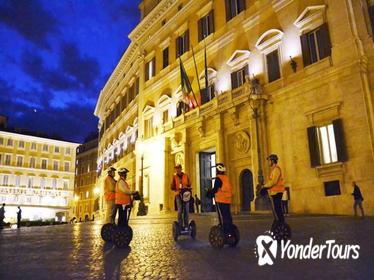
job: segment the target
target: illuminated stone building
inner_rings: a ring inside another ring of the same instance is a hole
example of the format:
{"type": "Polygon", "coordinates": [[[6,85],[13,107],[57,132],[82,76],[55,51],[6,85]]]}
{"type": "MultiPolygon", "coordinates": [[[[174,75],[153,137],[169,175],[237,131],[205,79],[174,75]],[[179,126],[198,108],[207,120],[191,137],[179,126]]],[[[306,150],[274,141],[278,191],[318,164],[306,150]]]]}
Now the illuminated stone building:
{"type": "MultiPolygon", "coordinates": [[[[100,94],[95,112],[99,119],[100,130],[98,168],[104,171],[109,165],[124,166],[130,170],[130,184],[143,192],[150,210],[156,212],[173,208],[173,196],[169,186],[175,164],[180,162],[190,175],[194,191],[202,200],[202,211],[212,211],[212,202],[205,198],[205,189],[213,182],[215,161],[227,164],[228,174],[234,187],[233,212],[260,210],[265,207],[256,196],[256,186],[270,173],[265,158],[270,153],[277,153],[290,193],[290,207],[292,212],[309,213],[349,214],[352,210],[351,181],[355,180],[364,192],[366,212],[374,214],[373,200],[371,193],[374,183],[374,122],[373,118],[374,54],[373,34],[374,2],[364,0],[188,0],[145,0],[140,3],[141,21],[129,35],[131,42],[100,94]],[[179,57],[183,63],[201,106],[187,112],[180,109],[179,104],[182,97],[179,57]],[[204,49],[207,53],[207,71],[204,71],[204,49]],[[208,88],[206,91],[205,72],[207,72],[208,88]]],[[[101,172],[100,183],[105,174],[101,172]]]]}
{"type": "Polygon", "coordinates": [[[23,219],[35,220],[44,219],[42,220],[55,219],[64,221],[68,219],[73,197],[75,161],[75,150],[78,144],[36,136],[21,134],[2,130],[0,133],[0,204],[6,203],[5,212],[6,222],[16,222],[16,217],[17,207],[21,206],[23,219]]]}
{"type": "Polygon", "coordinates": [[[98,214],[100,198],[99,195],[100,189],[96,188],[97,168],[97,152],[98,138],[88,139],[76,149],[76,168],[75,185],[74,192],[75,190],[73,215],[77,218],[78,221],[82,221],[93,220],[98,214]]]}

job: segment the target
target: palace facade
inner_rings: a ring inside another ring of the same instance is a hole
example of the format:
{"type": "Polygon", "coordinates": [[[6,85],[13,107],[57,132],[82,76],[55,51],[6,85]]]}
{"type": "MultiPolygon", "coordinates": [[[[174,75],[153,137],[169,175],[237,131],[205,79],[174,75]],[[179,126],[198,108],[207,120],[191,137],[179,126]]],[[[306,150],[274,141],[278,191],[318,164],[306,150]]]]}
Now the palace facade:
{"type": "Polygon", "coordinates": [[[289,190],[291,212],[301,213],[351,214],[353,201],[351,182],[356,180],[365,198],[364,206],[367,214],[374,214],[374,200],[371,195],[374,184],[374,115],[373,111],[374,63],[374,2],[363,0],[210,0],[145,0],[140,3],[141,21],[129,35],[131,42],[100,94],[94,114],[99,117],[98,182],[101,186],[108,166],[125,167],[130,170],[129,181],[133,189],[141,190],[151,213],[172,209],[174,196],[169,186],[176,164],[180,163],[191,178],[194,193],[202,198],[202,211],[212,211],[212,201],[205,197],[206,188],[211,187],[215,162],[225,162],[234,188],[233,212],[255,211],[266,209],[262,200],[256,196],[258,187],[270,172],[265,156],[276,152],[289,190]],[[179,62],[183,63],[200,106],[194,109],[181,106],[183,97],[179,62]]]}

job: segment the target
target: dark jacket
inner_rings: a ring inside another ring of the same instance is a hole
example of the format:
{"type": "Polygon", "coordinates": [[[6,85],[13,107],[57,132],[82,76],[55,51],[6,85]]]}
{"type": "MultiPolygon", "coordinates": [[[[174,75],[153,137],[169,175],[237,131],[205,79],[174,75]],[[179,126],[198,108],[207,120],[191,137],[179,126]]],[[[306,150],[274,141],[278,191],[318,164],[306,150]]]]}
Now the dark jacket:
{"type": "Polygon", "coordinates": [[[354,190],[352,194],[353,195],[355,200],[363,200],[363,197],[361,193],[360,189],[356,184],[354,187],[354,190]]]}

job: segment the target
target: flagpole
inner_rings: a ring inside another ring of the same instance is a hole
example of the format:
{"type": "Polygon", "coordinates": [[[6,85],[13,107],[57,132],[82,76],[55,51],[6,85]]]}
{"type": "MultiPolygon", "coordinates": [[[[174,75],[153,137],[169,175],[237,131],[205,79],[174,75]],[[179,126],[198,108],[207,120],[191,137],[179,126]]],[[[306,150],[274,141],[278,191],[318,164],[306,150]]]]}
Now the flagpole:
{"type": "MultiPolygon", "coordinates": [[[[205,93],[207,97],[208,95],[208,89],[209,85],[208,74],[207,57],[206,46],[205,37],[204,39],[204,68],[205,84],[205,93]]],[[[210,93],[209,95],[209,99],[211,99],[210,93]]]]}
{"type": "Polygon", "coordinates": [[[185,69],[182,62],[181,57],[179,57],[180,65],[181,76],[181,80],[182,92],[183,90],[183,86],[184,82],[187,83],[186,85],[188,89],[188,91],[191,91],[193,95],[193,97],[197,105],[199,106],[199,105],[196,98],[190,82],[185,69]]]}
{"type": "MultiPolygon", "coordinates": [[[[201,89],[200,82],[198,74],[198,71],[195,58],[194,50],[192,44],[191,46],[193,57],[193,58],[195,69],[196,76],[199,90],[201,96],[201,89]]],[[[199,107],[199,104],[198,105],[199,107]]]]}

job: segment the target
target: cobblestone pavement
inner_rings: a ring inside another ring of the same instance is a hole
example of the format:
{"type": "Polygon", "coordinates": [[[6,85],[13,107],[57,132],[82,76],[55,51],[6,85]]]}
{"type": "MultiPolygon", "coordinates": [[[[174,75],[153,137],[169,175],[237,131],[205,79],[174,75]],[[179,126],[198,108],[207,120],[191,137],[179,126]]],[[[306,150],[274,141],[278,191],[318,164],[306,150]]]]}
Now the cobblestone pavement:
{"type": "Polygon", "coordinates": [[[173,220],[169,218],[135,218],[131,223],[135,235],[128,249],[116,249],[110,244],[105,244],[100,237],[101,223],[95,222],[56,226],[24,228],[18,230],[3,230],[0,234],[0,279],[171,279],[323,279],[374,279],[374,218],[356,219],[347,217],[303,216],[288,217],[288,221],[293,230],[293,243],[309,244],[309,238],[313,237],[316,244],[320,244],[330,239],[335,239],[338,244],[360,244],[360,255],[358,260],[293,260],[276,258],[274,266],[258,266],[254,250],[257,236],[267,230],[271,222],[270,216],[235,216],[235,222],[239,228],[242,238],[237,248],[211,249],[208,240],[209,227],[217,221],[211,216],[195,216],[198,228],[197,240],[193,241],[186,237],[175,243],[171,236],[171,224],[173,220]]]}

